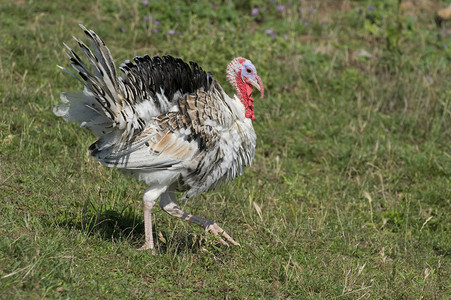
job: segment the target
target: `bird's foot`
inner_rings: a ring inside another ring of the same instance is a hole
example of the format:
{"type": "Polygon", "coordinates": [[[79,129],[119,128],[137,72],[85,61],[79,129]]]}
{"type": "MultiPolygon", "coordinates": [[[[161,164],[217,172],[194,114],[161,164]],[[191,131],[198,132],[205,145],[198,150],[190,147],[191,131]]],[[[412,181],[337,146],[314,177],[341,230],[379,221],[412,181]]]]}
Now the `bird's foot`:
{"type": "Polygon", "coordinates": [[[148,243],[144,243],[144,245],[138,249],[137,249],[138,251],[151,250],[152,255],[155,255],[156,253],[156,252],[153,246],[149,245],[148,243]]]}
{"type": "Polygon", "coordinates": [[[207,225],[205,228],[206,231],[209,232],[215,236],[220,236],[220,238],[219,240],[221,244],[229,246],[228,242],[235,246],[240,246],[240,244],[238,243],[230,236],[220,227],[215,223],[214,223],[207,225]]]}

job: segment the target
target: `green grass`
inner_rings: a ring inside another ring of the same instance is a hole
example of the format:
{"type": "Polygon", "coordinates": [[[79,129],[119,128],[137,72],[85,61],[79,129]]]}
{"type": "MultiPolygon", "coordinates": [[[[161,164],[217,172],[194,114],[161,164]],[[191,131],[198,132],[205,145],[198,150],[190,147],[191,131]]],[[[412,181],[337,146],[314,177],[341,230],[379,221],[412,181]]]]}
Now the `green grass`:
{"type": "Polygon", "coordinates": [[[447,35],[450,25],[439,31],[432,22],[434,9],[446,6],[448,2],[426,1],[426,8],[405,5],[398,17],[396,1],[314,2],[313,7],[295,1],[280,12],[268,1],[253,1],[245,6],[222,0],[214,9],[208,1],[192,2],[152,1],[147,7],[139,1],[41,1],[1,1],[0,12],[0,298],[102,298],[233,298],[446,299],[451,293],[451,142],[450,81],[451,37],[447,35]],[[225,79],[225,67],[236,55],[252,59],[265,85],[265,98],[255,102],[258,141],[254,165],[230,184],[182,204],[187,211],[215,221],[243,245],[240,249],[223,247],[201,229],[169,216],[156,207],[153,214],[158,255],[136,251],[143,241],[142,195],[147,186],[104,167],[88,156],[87,146],[95,140],[91,134],[54,116],[51,108],[59,102],[59,92],[81,90],[80,84],[55,66],[68,66],[62,43],[76,48],[71,36],[83,37],[78,22],[94,30],[105,40],[118,64],[137,55],[169,54],[198,62],[204,69],[212,71],[228,92],[232,92],[225,79]],[[253,7],[261,8],[257,16],[250,15],[253,7]],[[273,28],[275,38],[265,32],[273,28]],[[370,55],[359,55],[364,48],[370,55]]]}

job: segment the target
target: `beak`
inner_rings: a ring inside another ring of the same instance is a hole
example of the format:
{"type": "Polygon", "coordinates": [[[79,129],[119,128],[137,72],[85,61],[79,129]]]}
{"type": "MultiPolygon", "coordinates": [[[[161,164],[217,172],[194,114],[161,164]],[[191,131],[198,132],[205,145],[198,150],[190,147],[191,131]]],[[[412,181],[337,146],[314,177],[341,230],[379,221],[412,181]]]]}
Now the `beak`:
{"type": "Polygon", "coordinates": [[[263,84],[259,76],[257,75],[255,75],[256,80],[249,78],[249,80],[253,87],[254,87],[259,91],[261,92],[261,98],[265,97],[264,96],[264,89],[263,84]]]}

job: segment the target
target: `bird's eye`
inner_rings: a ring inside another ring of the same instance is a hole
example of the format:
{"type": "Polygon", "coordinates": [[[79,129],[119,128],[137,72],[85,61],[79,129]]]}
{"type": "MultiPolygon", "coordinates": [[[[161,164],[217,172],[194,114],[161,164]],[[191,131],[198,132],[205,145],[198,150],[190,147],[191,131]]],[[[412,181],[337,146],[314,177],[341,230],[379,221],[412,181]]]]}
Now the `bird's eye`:
{"type": "Polygon", "coordinates": [[[250,69],[245,70],[248,72],[246,73],[251,73],[253,71],[250,69]]]}

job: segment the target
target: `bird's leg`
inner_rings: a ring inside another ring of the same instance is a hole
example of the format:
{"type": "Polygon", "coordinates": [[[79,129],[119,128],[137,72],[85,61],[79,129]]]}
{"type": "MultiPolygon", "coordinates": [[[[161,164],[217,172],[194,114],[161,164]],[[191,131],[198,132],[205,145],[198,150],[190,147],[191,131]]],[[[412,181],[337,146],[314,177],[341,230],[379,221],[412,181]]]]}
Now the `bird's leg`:
{"type": "Polygon", "coordinates": [[[146,250],[151,249],[154,255],[154,244],[152,232],[152,220],[151,213],[152,209],[160,195],[168,188],[165,186],[153,186],[146,190],[143,197],[143,207],[144,219],[145,237],[145,241],[144,245],[137,250],[146,250]]]}
{"type": "Polygon", "coordinates": [[[145,202],[143,204],[144,221],[145,233],[145,241],[144,245],[140,248],[137,250],[141,250],[154,249],[154,244],[152,232],[152,220],[151,213],[153,206],[149,205],[145,202]]]}
{"type": "Polygon", "coordinates": [[[160,206],[164,211],[172,216],[183,219],[190,222],[195,224],[205,229],[206,231],[211,233],[216,236],[219,235],[220,237],[219,241],[223,244],[228,246],[229,244],[226,242],[230,242],[232,245],[239,246],[241,245],[238,243],[231,237],[220,227],[214,222],[193,215],[185,212],[178,207],[176,201],[175,196],[173,191],[168,191],[161,195],[160,206]]]}

